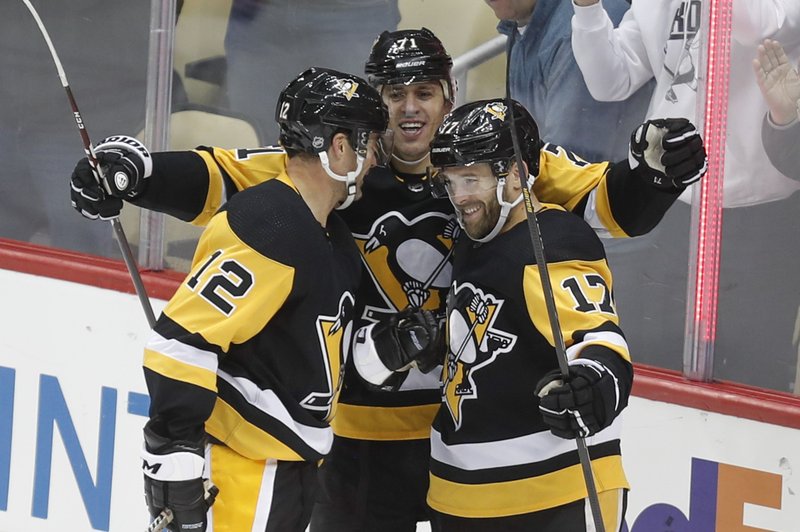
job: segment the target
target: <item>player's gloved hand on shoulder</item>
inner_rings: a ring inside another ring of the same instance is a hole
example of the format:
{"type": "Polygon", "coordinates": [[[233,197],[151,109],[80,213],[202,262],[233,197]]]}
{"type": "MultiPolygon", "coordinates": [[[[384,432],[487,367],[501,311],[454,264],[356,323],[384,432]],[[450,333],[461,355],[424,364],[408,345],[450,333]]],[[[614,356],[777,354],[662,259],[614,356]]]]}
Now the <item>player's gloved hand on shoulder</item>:
{"type": "Polygon", "coordinates": [[[175,441],[162,437],[154,431],[152,419],[144,428],[144,447],[142,451],[145,493],[146,502],[152,519],[156,519],[163,510],[168,509],[172,512],[172,520],[166,529],[177,532],[186,531],[205,532],[207,525],[207,512],[218,492],[217,488],[212,485],[207,489],[202,476],[205,462],[204,455],[204,447],[201,442],[175,441]]]}
{"type": "Polygon", "coordinates": [[[77,164],[71,177],[70,189],[72,206],[86,218],[107,220],[119,216],[122,206],[122,199],[132,199],[137,197],[145,190],[148,178],[152,172],[152,160],[149,152],[142,143],[132,137],[118,135],[103,139],[95,148],[95,154],[103,176],[102,183],[99,183],[87,158],[81,159],[77,164]]]}
{"type": "Polygon", "coordinates": [[[390,316],[382,321],[362,328],[357,331],[353,351],[354,363],[361,377],[373,385],[384,386],[394,374],[407,371],[414,366],[424,373],[428,373],[441,364],[444,357],[444,347],[443,324],[431,311],[407,309],[390,316]]]}
{"type": "Polygon", "coordinates": [[[538,383],[535,390],[540,399],[539,409],[545,423],[556,436],[567,439],[590,436],[609,426],[626,404],[621,404],[619,384],[614,374],[603,364],[595,360],[578,358],[569,363],[569,376],[565,381],[560,370],[554,370],[545,375],[538,383]]]}
{"type": "Polygon", "coordinates": [[[693,124],[685,118],[650,119],[641,125],[632,133],[629,152],[629,164],[632,169],[653,186],[664,191],[679,192],[700,179],[707,172],[707,156],[702,139],[693,124]]]}

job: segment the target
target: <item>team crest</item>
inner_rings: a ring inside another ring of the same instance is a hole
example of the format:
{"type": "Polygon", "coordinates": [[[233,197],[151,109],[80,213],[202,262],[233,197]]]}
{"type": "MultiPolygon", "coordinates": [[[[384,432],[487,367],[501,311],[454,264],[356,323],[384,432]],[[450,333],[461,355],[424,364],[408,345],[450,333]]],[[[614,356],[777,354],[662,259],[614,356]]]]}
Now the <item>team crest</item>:
{"type": "Polygon", "coordinates": [[[325,391],[309,393],[300,403],[306,409],[325,413],[325,420],[333,417],[333,406],[340,390],[345,363],[349,350],[350,340],[352,336],[354,297],[351,293],[345,292],[340,299],[337,316],[324,316],[320,315],[317,319],[317,332],[328,381],[328,387],[325,391]]]}
{"type": "Polygon", "coordinates": [[[507,108],[505,104],[497,102],[493,102],[485,106],[484,111],[493,116],[499,120],[504,121],[506,116],[507,108]]]}
{"type": "Polygon", "coordinates": [[[452,267],[451,262],[453,243],[459,230],[457,223],[452,215],[439,212],[427,213],[410,220],[398,212],[392,211],[376,220],[367,234],[353,234],[361,253],[363,262],[383,303],[379,306],[369,305],[365,307],[363,318],[376,322],[383,316],[409,307],[418,308],[437,309],[443,307],[443,299],[449,287],[452,267]]]}
{"type": "Polygon", "coordinates": [[[357,92],[359,85],[359,83],[349,79],[336,79],[334,83],[334,87],[337,91],[337,95],[344,97],[345,99],[349,101],[353,98],[357,98],[360,96],[357,92]]]}
{"type": "Polygon", "coordinates": [[[460,284],[454,283],[448,302],[447,360],[443,368],[442,383],[443,402],[451,416],[456,430],[460,428],[462,421],[462,410],[464,402],[478,397],[479,389],[475,377],[481,370],[495,361],[498,356],[511,350],[516,342],[517,336],[498,329],[494,325],[502,309],[504,301],[482,291],[469,283],[460,284]]]}

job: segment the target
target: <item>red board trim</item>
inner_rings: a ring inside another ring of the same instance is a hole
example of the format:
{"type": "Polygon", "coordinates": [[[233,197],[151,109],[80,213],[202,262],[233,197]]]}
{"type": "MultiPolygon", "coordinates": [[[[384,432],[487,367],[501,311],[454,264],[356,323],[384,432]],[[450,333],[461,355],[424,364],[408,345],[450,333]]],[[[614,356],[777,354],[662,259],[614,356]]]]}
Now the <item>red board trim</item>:
{"type": "MultiPolygon", "coordinates": [[[[725,382],[704,383],[688,380],[677,372],[640,364],[635,366],[634,396],[777,425],[800,429],[800,397],[755,387],[725,382]]],[[[135,293],[130,276],[123,262],[74,252],[4,239],[0,239],[0,268],[30,274],[59,279],[127,293],[135,293]]],[[[186,275],[173,271],[140,271],[149,297],[168,301],[186,275]]]]}

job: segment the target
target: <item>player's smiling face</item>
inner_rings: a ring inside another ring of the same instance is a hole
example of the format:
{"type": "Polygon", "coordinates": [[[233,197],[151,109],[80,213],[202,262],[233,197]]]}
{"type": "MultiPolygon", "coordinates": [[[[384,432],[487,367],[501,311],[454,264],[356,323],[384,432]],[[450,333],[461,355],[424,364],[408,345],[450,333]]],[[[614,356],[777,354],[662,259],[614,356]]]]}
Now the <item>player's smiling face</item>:
{"type": "MultiPolygon", "coordinates": [[[[424,170],[427,165],[427,156],[430,143],[445,114],[451,110],[452,104],[445,98],[441,84],[437,81],[419,83],[388,85],[383,88],[383,96],[389,111],[389,127],[394,133],[393,153],[395,158],[410,165],[417,165],[424,170]]],[[[406,171],[414,171],[406,167],[406,171]]]]}
{"type": "Polygon", "coordinates": [[[466,233],[473,239],[479,239],[485,237],[496,226],[500,212],[500,207],[497,197],[497,191],[498,181],[492,172],[489,164],[482,163],[469,166],[449,167],[444,170],[446,186],[450,199],[457,211],[466,233]]]}

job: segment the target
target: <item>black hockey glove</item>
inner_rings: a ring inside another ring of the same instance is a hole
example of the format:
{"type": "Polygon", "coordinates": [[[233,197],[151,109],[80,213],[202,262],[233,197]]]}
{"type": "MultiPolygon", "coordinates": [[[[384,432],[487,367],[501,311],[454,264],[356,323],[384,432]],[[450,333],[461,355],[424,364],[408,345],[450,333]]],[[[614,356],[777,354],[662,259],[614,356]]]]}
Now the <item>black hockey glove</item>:
{"type": "Polygon", "coordinates": [[[604,365],[598,361],[587,359],[576,359],[569,364],[569,377],[565,383],[560,370],[554,370],[545,375],[538,383],[535,390],[540,399],[539,409],[545,423],[554,435],[567,439],[590,436],[609,426],[625,405],[625,401],[621,401],[619,385],[616,376],[604,365]]]}
{"type": "Polygon", "coordinates": [[[436,318],[431,311],[407,309],[390,316],[382,321],[359,329],[356,334],[353,354],[355,365],[360,375],[368,382],[377,386],[383,386],[394,373],[405,372],[414,366],[424,373],[428,373],[442,363],[444,356],[444,348],[442,322],[436,318]]]}
{"type": "Polygon", "coordinates": [[[209,483],[208,490],[202,477],[204,465],[204,446],[199,442],[175,441],[164,438],[155,433],[151,427],[152,421],[145,426],[144,433],[145,446],[142,452],[145,494],[145,499],[152,519],[158,518],[162,511],[168,508],[172,515],[172,519],[166,530],[177,532],[187,531],[204,532],[207,526],[207,512],[218,492],[217,488],[209,483]]]}
{"type": "Polygon", "coordinates": [[[691,184],[699,180],[707,171],[707,157],[702,138],[692,123],[684,118],[647,120],[633,132],[630,143],[629,158],[630,168],[635,171],[644,179],[658,189],[675,192],[681,191],[691,184]]]}
{"type": "Polygon", "coordinates": [[[152,160],[148,151],[138,140],[127,136],[119,135],[103,139],[95,148],[96,156],[104,177],[102,184],[98,183],[87,158],[81,159],[77,164],[71,178],[71,196],[72,206],[86,218],[107,220],[119,216],[122,206],[122,199],[132,199],[138,196],[145,190],[147,179],[152,172],[152,160]]]}

